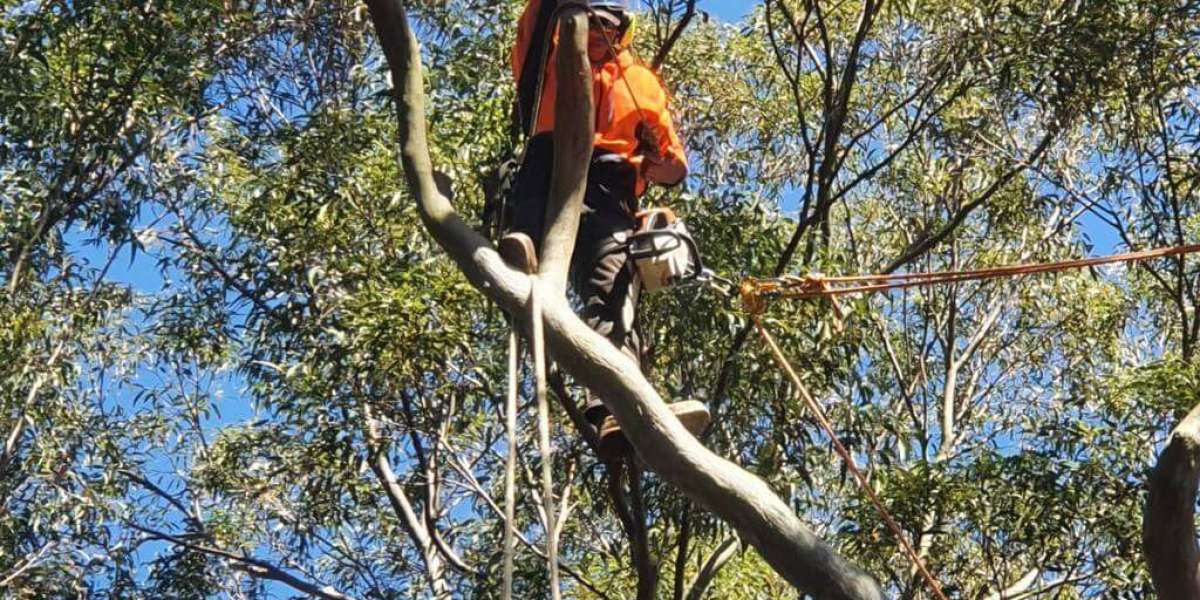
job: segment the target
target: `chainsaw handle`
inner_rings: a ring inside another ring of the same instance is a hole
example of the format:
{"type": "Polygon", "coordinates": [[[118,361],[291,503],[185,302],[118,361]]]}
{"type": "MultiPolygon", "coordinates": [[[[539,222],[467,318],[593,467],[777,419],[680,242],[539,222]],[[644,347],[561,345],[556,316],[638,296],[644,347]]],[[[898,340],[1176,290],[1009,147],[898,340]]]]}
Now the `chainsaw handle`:
{"type": "Polygon", "coordinates": [[[630,257],[636,260],[650,258],[656,255],[673,251],[679,247],[682,243],[682,236],[673,231],[667,230],[658,230],[656,231],[646,231],[630,235],[627,242],[629,250],[630,257]],[[640,242],[648,241],[652,241],[656,238],[668,238],[675,242],[672,246],[664,248],[655,248],[651,245],[643,250],[635,250],[640,242]]]}
{"type": "Polygon", "coordinates": [[[635,260],[650,258],[660,253],[673,251],[681,245],[686,245],[691,256],[694,267],[689,275],[680,279],[681,282],[699,279],[706,269],[703,262],[698,246],[694,239],[689,236],[680,235],[678,232],[670,230],[656,230],[654,231],[645,231],[631,235],[628,240],[628,249],[630,257],[635,260]],[[652,240],[661,237],[669,238],[675,242],[674,246],[667,248],[655,248],[651,247],[640,251],[635,249],[639,241],[652,240]]]}
{"type": "Polygon", "coordinates": [[[638,223],[638,231],[642,232],[646,232],[653,228],[655,220],[659,218],[664,219],[660,226],[665,227],[679,220],[671,208],[661,207],[644,210],[636,213],[635,217],[638,223]]]}

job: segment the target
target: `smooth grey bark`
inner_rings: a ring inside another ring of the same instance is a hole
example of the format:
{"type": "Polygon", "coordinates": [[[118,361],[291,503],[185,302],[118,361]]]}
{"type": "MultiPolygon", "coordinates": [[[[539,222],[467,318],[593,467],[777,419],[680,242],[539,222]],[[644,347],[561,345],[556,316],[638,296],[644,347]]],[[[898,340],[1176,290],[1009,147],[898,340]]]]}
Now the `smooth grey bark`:
{"type": "MultiPolygon", "coordinates": [[[[650,468],[698,504],[728,522],[783,577],[796,588],[818,599],[878,599],[883,597],[876,580],[835,553],[832,548],[814,535],[764,481],[704,448],[679,422],[633,361],[583,323],[574,313],[564,297],[545,289],[543,314],[549,349],[561,367],[583,385],[603,397],[639,455],[650,468]]],[[[409,24],[403,3],[398,0],[367,0],[367,4],[396,85],[395,96],[399,121],[401,159],[409,189],[416,199],[423,223],[468,279],[498,305],[517,314],[529,296],[532,280],[505,265],[493,247],[462,220],[435,185],[426,135],[424,90],[417,41],[409,24]]]]}
{"type": "Polygon", "coordinates": [[[1144,517],[1143,532],[1144,549],[1154,585],[1159,596],[1166,600],[1200,600],[1200,548],[1197,544],[1194,512],[1200,478],[1200,406],[1196,406],[1172,434],[1149,479],[1149,495],[1144,517]]]}
{"type": "Polygon", "coordinates": [[[720,571],[737,553],[740,549],[740,541],[735,537],[731,537],[724,540],[707,560],[691,585],[686,600],[702,600],[716,576],[720,571]]]}
{"type": "Polygon", "coordinates": [[[593,149],[595,114],[590,61],[587,52],[589,27],[587,13],[578,7],[562,9],[559,19],[559,49],[556,60],[557,90],[555,105],[555,129],[553,135],[555,152],[549,199],[546,209],[546,230],[541,251],[539,274],[557,289],[559,295],[564,294],[582,210],[593,149]]]}

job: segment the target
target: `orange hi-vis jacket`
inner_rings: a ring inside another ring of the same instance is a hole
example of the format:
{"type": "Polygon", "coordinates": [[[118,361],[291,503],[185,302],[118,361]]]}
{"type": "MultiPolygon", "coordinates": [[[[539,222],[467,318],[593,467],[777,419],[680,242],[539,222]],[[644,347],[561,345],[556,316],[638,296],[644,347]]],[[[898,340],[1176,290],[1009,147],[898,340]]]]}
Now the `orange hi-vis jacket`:
{"type": "MultiPolygon", "coordinates": [[[[596,111],[595,148],[616,154],[631,163],[638,173],[636,195],[641,196],[646,189],[647,179],[665,185],[678,184],[682,176],[674,181],[662,181],[655,178],[653,169],[643,170],[644,156],[639,150],[638,129],[644,122],[658,137],[658,151],[664,162],[676,162],[683,167],[677,171],[686,175],[687,167],[686,153],[670,116],[666,90],[654,72],[637,61],[629,50],[621,49],[615,60],[593,65],[594,98],[596,111]]],[[[520,86],[526,59],[533,44],[545,45],[545,39],[533,40],[543,2],[556,2],[556,0],[528,0],[519,24],[517,39],[512,58],[514,77],[520,86]]],[[[553,131],[555,122],[557,44],[553,43],[547,60],[537,121],[533,126],[532,136],[553,131]]],[[[556,23],[545,29],[557,42],[556,23]]]]}

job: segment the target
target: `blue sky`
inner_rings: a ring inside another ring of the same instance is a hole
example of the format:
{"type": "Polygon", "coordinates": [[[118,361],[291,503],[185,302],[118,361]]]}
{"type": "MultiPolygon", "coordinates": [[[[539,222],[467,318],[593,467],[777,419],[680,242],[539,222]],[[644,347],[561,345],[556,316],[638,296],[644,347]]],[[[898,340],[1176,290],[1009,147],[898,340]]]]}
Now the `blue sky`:
{"type": "Polygon", "coordinates": [[[708,12],[722,21],[731,22],[739,21],[754,5],[754,4],[745,0],[701,0],[699,4],[700,8],[708,12]]]}

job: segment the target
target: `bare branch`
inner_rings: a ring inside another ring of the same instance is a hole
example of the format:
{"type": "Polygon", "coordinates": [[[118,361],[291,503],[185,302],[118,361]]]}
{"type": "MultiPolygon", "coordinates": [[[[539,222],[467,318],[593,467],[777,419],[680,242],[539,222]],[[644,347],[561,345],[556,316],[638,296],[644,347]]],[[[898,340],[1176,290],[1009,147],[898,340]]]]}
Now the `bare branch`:
{"type": "Polygon", "coordinates": [[[182,501],[149,480],[127,469],[120,469],[119,473],[148,491],[168,502],[185,516],[200,531],[204,530],[203,524],[182,501]]]}
{"type": "Polygon", "coordinates": [[[685,12],[678,23],[674,27],[670,35],[657,52],[651,63],[652,69],[656,71],[660,70],[666,59],[680,38],[695,16],[697,0],[687,0],[685,12]]]}
{"type": "Polygon", "coordinates": [[[959,208],[946,224],[934,234],[923,237],[912,244],[896,259],[884,269],[882,273],[892,273],[918,259],[935,246],[951,236],[976,209],[990,201],[992,197],[1024,170],[1037,163],[1050,147],[1057,134],[1056,130],[1047,132],[1035,149],[1031,152],[1028,158],[1014,166],[999,177],[983,192],[978,197],[959,208]]]}
{"type": "Polygon", "coordinates": [[[386,494],[398,521],[423,558],[433,593],[437,595],[449,592],[445,580],[440,557],[445,556],[452,566],[461,571],[471,573],[470,568],[446,546],[435,542],[423,520],[418,516],[392,468],[376,424],[368,411],[367,417],[366,433],[372,455],[369,460],[371,469],[378,479],[386,494]]]}
{"type": "Polygon", "coordinates": [[[310,596],[327,600],[354,600],[354,598],[328,586],[323,586],[303,580],[267,562],[215,548],[194,544],[179,537],[150,529],[134,523],[128,523],[129,527],[145,534],[151,538],[167,542],[185,549],[223,559],[230,562],[232,567],[258,579],[276,581],[310,596]]]}
{"type": "Polygon", "coordinates": [[[739,540],[732,536],[723,541],[706,561],[689,588],[686,600],[701,600],[720,570],[734,557],[741,547],[739,540]]]}
{"type": "MultiPolygon", "coordinates": [[[[463,477],[467,488],[484,502],[492,512],[502,519],[507,520],[505,512],[485,490],[462,459],[452,455],[450,461],[451,467],[463,477]]],[[[601,600],[610,600],[610,597],[605,594],[593,583],[572,567],[560,559],[559,564],[559,569],[570,576],[578,583],[601,600]]],[[[514,527],[515,539],[541,559],[546,559],[544,550],[530,541],[522,532],[514,527]]]]}
{"type": "Polygon", "coordinates": [[[37,551],[26,556],[17,562],[12,569],[0,582],[0,589],[5,589],[15,580],[28,570],[35,567],[41,561],[52,551],[57,547],[57,542],[52,542],[43,546],[37,551]]]}

